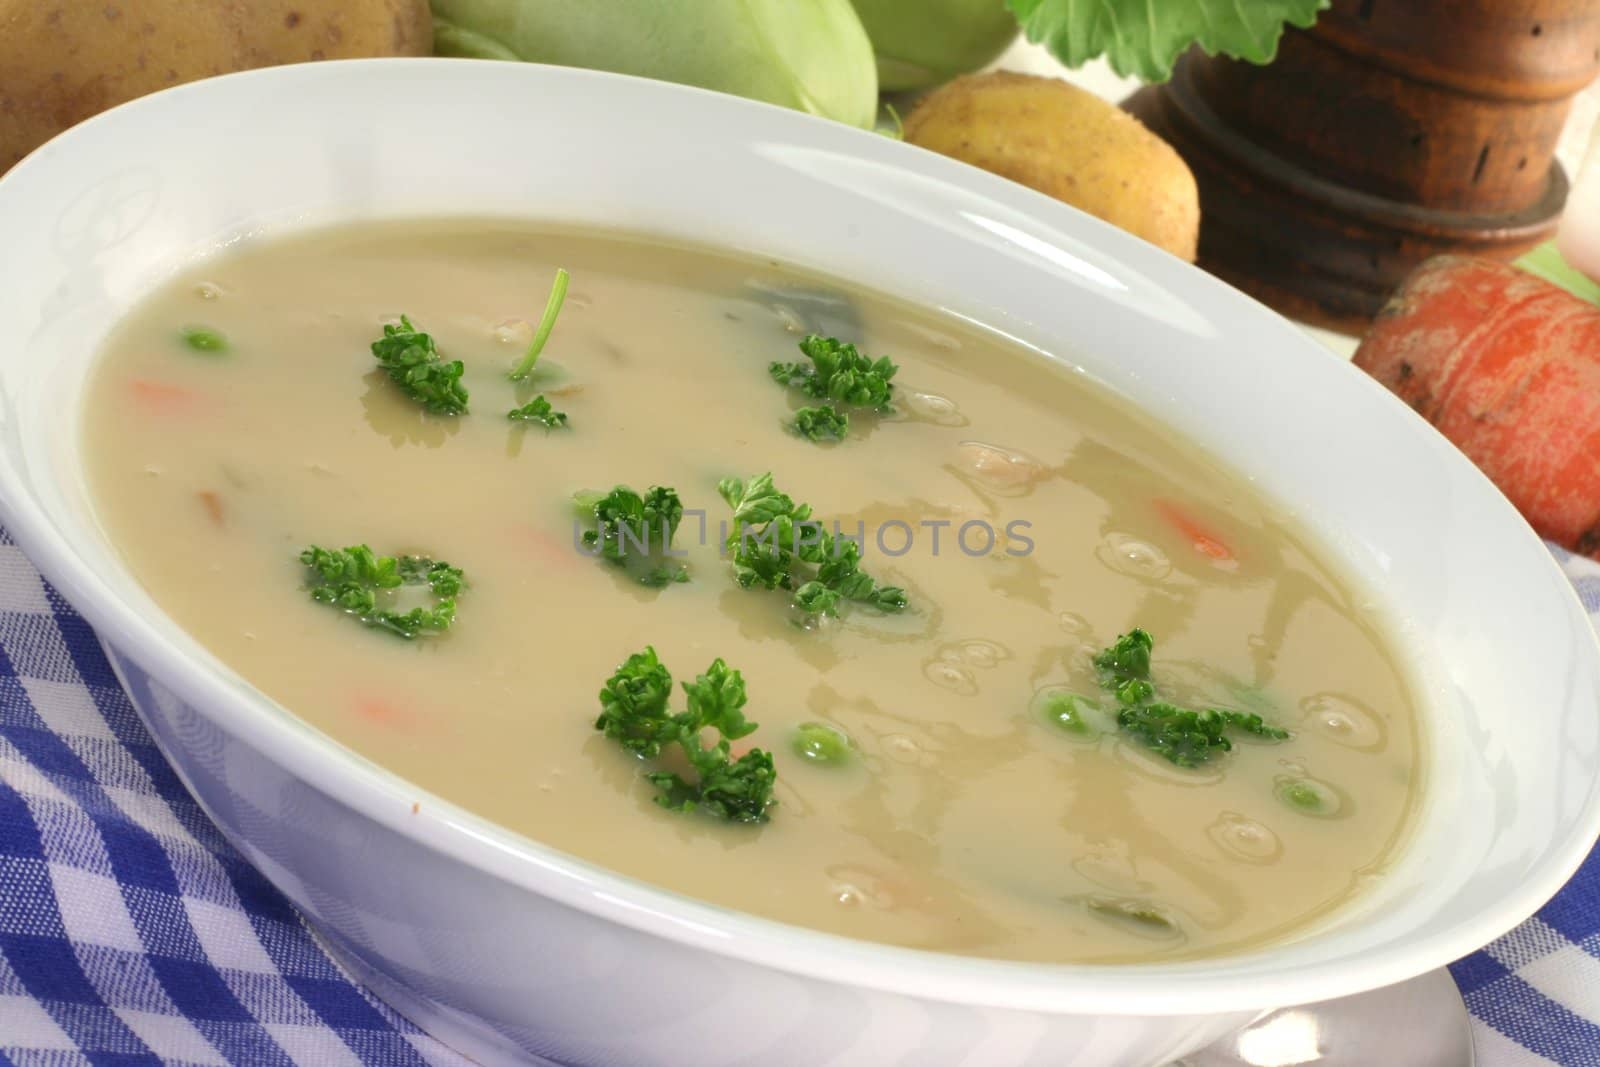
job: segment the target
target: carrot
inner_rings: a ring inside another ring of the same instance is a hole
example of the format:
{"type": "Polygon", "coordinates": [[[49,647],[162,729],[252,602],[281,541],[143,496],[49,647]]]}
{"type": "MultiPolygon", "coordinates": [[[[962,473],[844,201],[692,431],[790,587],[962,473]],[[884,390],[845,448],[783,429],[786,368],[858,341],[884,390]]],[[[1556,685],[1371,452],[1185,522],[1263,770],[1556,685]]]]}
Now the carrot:
{"type": "Polygon", "coordinates": [[[201,396],[197,392],[167,383],[136,378],[129,381],[130,391],[136,401],[149,412],[156,415],[173,415],[183,413],[201,405],[201,396]]]}
{"type": "Polygon", "coordinates": [[[564,543],[557,537],[539,527],[529,524],[519,524],[512,528],[513,535],[520,548],[529,549],[546,563],[554,564],[564,569],[571,567],[573,559],[577,557],[577,550],[569,543],[564,543]]]}
{"type": "Polygon", "coordinates": [[[1218,563],[1232,562],[1237,558],[1232,548],[1208,527],[1177,503],[1166,499],[1157,499],[1154,503],[1157,512],[1172,526],[1187,539],[1198,553],[1218,563]]]}
{"type": "Polygon", "coordinates": [[[399,732],[409,732],[416,724],[415,715],[389,699],[374,694],[356,698],[352,705],[355,713],[370,724],[399,732]]]}
{"type": "Polygon", "coordinates": [[[197,496],[214,525],[221,527],[225,525],[225,515],[221,499],[217,492],[210,490],[202,490],[197,492],[197,496]]]}
{"type": "Polygon", "coordinates": [[[1436,257],[1419,266],[1376,321],[1355,355],[1356,364],[1399,396],[1434,425],[1483,470],[1542,536],[1600,560],[1600,308],[1528,273],[1495,261],[1465,257],[1436,257]]]}

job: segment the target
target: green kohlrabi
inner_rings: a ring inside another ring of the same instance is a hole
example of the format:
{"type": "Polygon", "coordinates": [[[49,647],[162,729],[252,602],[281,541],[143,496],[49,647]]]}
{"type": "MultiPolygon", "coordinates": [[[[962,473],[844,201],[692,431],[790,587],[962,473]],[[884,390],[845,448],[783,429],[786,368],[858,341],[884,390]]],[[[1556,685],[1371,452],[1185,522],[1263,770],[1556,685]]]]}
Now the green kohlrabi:
{"type": "Polygon", "coordinates": [[[879,82],[884,90],[916,89],[936,85],[954,76],[982,68],[998,56],[1018,34],[1018,24],[1003,0],[852,0],[877,54],[879,82]]]}
{"type": "Polygon", "coordinates": [[[430,0],[435,19],[435,50],[438,55],[531,61],[612,71],[708,88],[794,108],[862,127],[873,126],[877,108],[877,80],[872,46],[849,0],[430,0]]]}

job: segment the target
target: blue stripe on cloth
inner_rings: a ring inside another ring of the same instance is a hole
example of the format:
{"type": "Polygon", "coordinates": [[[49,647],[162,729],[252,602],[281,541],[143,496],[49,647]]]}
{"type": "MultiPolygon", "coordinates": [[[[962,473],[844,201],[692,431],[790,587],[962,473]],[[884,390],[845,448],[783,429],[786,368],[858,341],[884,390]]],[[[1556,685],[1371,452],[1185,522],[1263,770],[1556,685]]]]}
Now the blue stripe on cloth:
{"type": "Polygon", "coordinates": [[[286,980],[316,1012],[323,1022],[341,1032],[354,1051],[365,1060],[379,1059],[386,1064],[426,1067],[427,1062],[411,1045],[392,1033],[372,1004],[346,980],[293,977],[286,980]]]}
{"type": "Polygon", "coordinates": [[[28,993],[81,1050],[87,1053],[109,1050],[130,1054],[150,1054],[150,1050],[122,1020],[107,1011],[105,1001],[83,968],[66,934],[46,866],[38,827],[21,796],[7,784],[0,782],[0,812],[5,816],[3,835],[11,858],[7,870],[5,904],[0,910],[0,956],[4,957],[10,976],[28,993]],[[86,1016],[73,1008],[92,1008],[97,1014],[86,1016]]]}
{"type": "Polygon", "coordinates": [[[70,1004],[103,1006],[101,995],[82,969],[71,942],[60,936],[53,937],[5,932],[0,934],[0,948],[12,970],[28,993],[40,1001],[59,1005],[70,1004]]]}
{"type": "Polygon", "coordinates": [[[293,1067],[293,1062],[276,1041],[243,1006],[215,968],[203,958],[193,961],[162,956],[151,953],[150,964],[178,1011],[231,1063],[259,1064],[264,1067],[293,1067]]]}
{"type": "Polygon", "coordinates": [[[160,1063],[149,1048],[107,1005],[81,966],[69,941],[61,938],[0,934],[0,953],[24,990],[84,1054],[94,1055],[113,1053],[126,1057],[144,1057],[136,1062],[160,1063]]]}
{"type": "Polygon", "coordinates": [[[108,707],[97,700],[108,720],[114,717],[118,708],[126,708],[130,715],[124,717],[130,726],[136,725],[131,707],[109,662],[101,650],[97,636],[88,624],[53,587],[41,579],[41,586],[57,633],[76,675],[73,680],[88,687],[92,694],[105,694],[109,703],[117,707],[108,707]]]}
{"type": "Polygon", "coordinates": [[[1600,1025],[1547,998],[1518,976],[1509,974],[1464,996],[1467,1006],[1473,1014],[1525,1048],[1567,1067],[1600,1067],[1600,1025]]]}
{"type": "Polygon", "coordinates": [[[86,972],[95,976],[96,987],[109,1004],[121,1010],[174,1015],[175,1009],[152,966],[152,960],[147,952],[96,944],[75,943],[76,953],[86,972]]]}
{"type": "MultiPolygon", "coordinates": [[[[0,855],[30,859],[43,860],[45,854],[38,830],[22,797],[9,787],[0,788],[0,855]]],[[[0,903],[0,907],[10,903],[9,893],[6,900],[0,903]]]]}
{"type": "Polygon", "coordinates": [[[1451,974],[1463,996],[1467,995],[1506,976],[1512,972],[1506,966],[1487,952],[1480,951],[1453,963],[1450,967],[1451,974]]]}

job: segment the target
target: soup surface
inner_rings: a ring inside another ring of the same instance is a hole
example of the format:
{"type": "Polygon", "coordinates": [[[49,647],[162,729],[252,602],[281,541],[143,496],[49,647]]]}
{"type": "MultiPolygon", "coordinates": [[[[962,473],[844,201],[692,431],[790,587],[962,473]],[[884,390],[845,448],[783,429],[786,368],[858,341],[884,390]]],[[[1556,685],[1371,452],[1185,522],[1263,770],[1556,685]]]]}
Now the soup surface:
{"type": "Polygon", "coordinates": [[[1316,545],[1233,474],[1084,377],[952,318],[766,262],[614,235],[439,221],[354,227],[238,246],[165,285],[120,325],[97,364],[85,411],[87,461],[100,521],[135,575],[177,622],[272,698],[346,745],[444,798],[581,858],[715,904],[854,937],[978,956],[1045,961],[1131,961],[1232,952],[1294,933],[1345,902],[1394,857],[1421,781],[1418,718],[1406,674],[1369,612],[1316,545]],[[764,824],[662,809],[644,762],[595,730],[600,687],[625,658],[649,645],[682,683],[720,657],[743,674],[757,731],[735,744],[773,753],[777,800],[764,824]],[[787,592],[737,586],[717,530],[731,515],[717,482],[771,471],[778,487],[863,544],[862,569],[907,594],[903,612],[856,604],[802,625],[787,592]],[[379,553],[430,555],[464,569],[467,583],[449,631],[405,640],[309,597],[302,548],[366,544],[379,553]],[[1292,736],[1275,742],[1232,729],[1233,749],[1193,767],[1177,766],[1121,728],[1091,657],[1136,626],[1153,634],[1156,694],[1180,706],[1254,712],[1292,736]],[[768,375],[812,331],[897,362],[892,415],[857,411],[842,444],[815,444],[785,428],[806,398],[768,375]],[[674,486],[688,511],[676,538],[689,579],[657,588],[581,550],[575,491],[674,486]],[[466,367],[470,415],[428,415],[379,369],[368,346],[403,314],[466,367]],[[529,342],[557,266],[571,271],[571,291],[532,378],[513,385],[506,372],[529,342]],[[803,723],[830,725],[850,742],[841,762],[809,760],[794,745],[803,723]],[[571,420],[557,430],[505,417],[539,392],[571,420]],[[1067,692],[1085,695],[1079,733],[1055,721],[1067,692]]]}

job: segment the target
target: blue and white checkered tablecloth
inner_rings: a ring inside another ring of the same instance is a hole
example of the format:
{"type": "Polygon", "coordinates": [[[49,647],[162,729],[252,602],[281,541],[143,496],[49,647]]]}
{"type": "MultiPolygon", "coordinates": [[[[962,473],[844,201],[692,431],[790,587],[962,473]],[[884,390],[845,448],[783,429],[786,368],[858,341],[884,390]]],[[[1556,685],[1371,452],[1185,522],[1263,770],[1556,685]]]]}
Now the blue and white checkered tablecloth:
{"type": "MultiPolygon", "coordinates": [[[[428,1037],[364,992],[323,953],[284,898],[231,848],[186,793],[141,725],[87,626],[0,530],[0,1062],[26,1067],[82,1065],[464,1065],[470,1062],[428,1037]]],[[[1451,968],[1473,1014],[1482,1067],[1600,1067],[1600,854],[1597,850],[1577,876],[1536,918],[1451,968]]],[[[1559,554],[1592,615],[1600,620],[1600,565],[1559,554]]]]}

